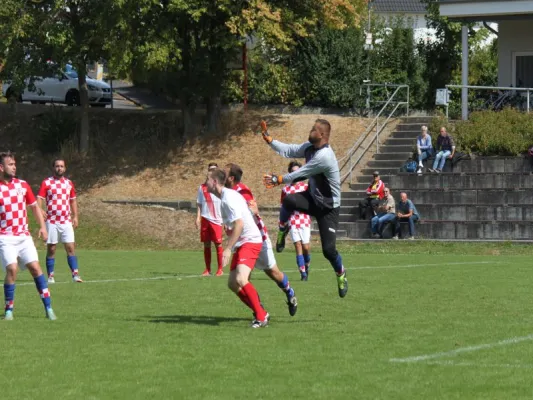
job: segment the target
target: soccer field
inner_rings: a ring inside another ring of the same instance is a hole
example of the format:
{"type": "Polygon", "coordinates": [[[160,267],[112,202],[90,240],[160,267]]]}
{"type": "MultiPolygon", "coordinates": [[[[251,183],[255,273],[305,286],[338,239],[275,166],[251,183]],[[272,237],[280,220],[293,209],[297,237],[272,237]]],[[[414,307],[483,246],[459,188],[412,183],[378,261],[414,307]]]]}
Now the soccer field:
{"type": "Polygon", "coordinates": [[[252,314],[226,287],[227,276],[202,278],[203,258],[200,252],[79,251],[80,271],[86,283],[72,284],[65,258],[59,256],[56,266],[56,284],[51,286],[52,302],[59,321],[46,321],[41,303],[27,271],[20,274],[16,292],[14,322],[2,321],[2,385],[0,392],[3,399],[49,398],[54,399],[417,399],[530,399],[533,394],[533,317],[533,269],[530,256],[392,255],[345,255],[350,289],[346,298],[339,299],[334,274],[322,255],[314,254],[309,282],[300,282],[292,252],[278,256],[279,265],[288,272],[300,302],[297,316],[289,317],[283,293],[258,270],[252,278],[271,317],[270,327],[255,330],[248,327],[252,314]]]}

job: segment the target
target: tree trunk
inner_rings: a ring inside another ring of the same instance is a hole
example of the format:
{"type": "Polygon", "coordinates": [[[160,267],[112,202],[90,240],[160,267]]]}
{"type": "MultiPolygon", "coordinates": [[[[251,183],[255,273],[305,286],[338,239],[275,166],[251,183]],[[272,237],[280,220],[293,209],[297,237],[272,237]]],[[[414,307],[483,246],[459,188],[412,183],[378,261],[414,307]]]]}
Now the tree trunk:
{"type": "Polygon", "coordinates": [[[186,96],[181,96],[181,101],[180,99],[182,113],[183,125],[183,133],[184,137],[189,138],[196,134],[196,123],[195,119],[196,105],[191,99],[186,96]]]}
{"type": "Polygon", "coordinates": [[[83,61],[77,64],[78,77],[78,81],[80,97],[81,113],[80,136],[79,147],[79,151],[82,155],[86,155],[89,151],[89,140],[90,136],[89,117],[89,105],[88,90],[86,80],[86,66],[83,61]]]}
{"type": "Polygon", "coordinates": [[[221,98],[219,94],[212,94],[207,100],[206,108],[207,113],[206,128],[208,134],[215,134],[219,132],[221,112],[221,98]]]}

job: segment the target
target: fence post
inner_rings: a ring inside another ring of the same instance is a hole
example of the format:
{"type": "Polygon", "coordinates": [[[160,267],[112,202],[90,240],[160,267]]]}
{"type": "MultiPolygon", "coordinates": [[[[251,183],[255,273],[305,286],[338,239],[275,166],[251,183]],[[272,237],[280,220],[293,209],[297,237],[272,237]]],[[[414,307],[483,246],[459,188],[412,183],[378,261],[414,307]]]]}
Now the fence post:
{"type": "Polygon", "coordinates": [[[376,154],[379,154],[379,122],[377,119],[376,124],[376,154]]]}
{"type": "Polygon", "coordinates": [[[527,113],[531,112],[530,111],[530,91],[528,87],[527,94],[527,113]]]}

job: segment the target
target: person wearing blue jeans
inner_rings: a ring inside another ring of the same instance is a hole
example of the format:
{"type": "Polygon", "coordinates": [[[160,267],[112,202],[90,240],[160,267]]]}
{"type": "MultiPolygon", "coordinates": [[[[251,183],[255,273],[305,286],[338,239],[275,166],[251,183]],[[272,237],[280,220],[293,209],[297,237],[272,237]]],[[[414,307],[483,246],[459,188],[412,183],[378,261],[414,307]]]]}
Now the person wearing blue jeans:
{"type": "Polygon", "coordinates": [[[422,126],[421,131],[421,135],[417,137],[418,168],[417,173],[421,174],[423,166],[423,161],[427,159],[433,155],[434,151],[432,143],[432,139],[428,132],[427,126],[422,126]]]}
{"type": "Polygon", "coordinates": [[[433,168],[428,170],[431,172],[435,172],[440,173],[444,167],[447,158],[452,159],[454,155],[455,151],[455,145],[453,139],[447,132],[445,127],[440,127],[440,133],[437,139],[437,143],[436,147],[437,153],[433,164],[433,168]]]}
{"type": "Polygon", "coordinates": [[[381,238],[384,225],[388,222],[394,221],[396,217],[396,207],[394,199],[390,193],[390,189],[386,187],[384,190],[384,198],[380,202],[377,208],[377,214],[371,220],[371,229],[373,238],[381,238]]]}
{"type": "Polygon", "coordinates": [[[401,222],[408,222],[409,226],[409,239],[415,239],[415,222],[419,220],[419,215],[417,210],[411,200],[409,200],[406,193],[402,191],[401,198],[396,207],[397,211],[396,217],[396,221],[393,239],[398,239],[402,237],[401,230],[401,222]]]}

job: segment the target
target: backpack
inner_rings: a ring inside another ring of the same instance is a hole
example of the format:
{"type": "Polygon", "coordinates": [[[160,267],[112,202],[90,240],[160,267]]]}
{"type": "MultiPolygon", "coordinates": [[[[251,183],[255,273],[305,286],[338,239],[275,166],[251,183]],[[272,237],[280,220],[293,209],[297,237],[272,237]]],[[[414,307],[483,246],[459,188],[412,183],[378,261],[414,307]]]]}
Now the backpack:
{"type": "Polygon", "coordinates": [[[417,162],[413,160],[409,160],[404,164],[400,170],[402,172],[412,173],[416,172],[417,168],[417,162]]]}

